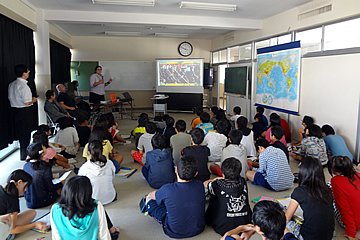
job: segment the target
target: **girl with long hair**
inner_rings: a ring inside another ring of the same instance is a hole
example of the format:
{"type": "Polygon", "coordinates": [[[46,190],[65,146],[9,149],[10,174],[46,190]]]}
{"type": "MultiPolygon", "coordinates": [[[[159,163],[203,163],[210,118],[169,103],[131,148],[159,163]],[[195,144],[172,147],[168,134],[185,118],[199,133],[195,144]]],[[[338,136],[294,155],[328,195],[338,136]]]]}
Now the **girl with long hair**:
{"type": "Polygon", "coordinates": [[[346,232],[343,236],[351,240],[356,239],[357,230],[360,230],[360,176],[354,169],[352,162],[350,158],[346,156],[334,156],[330,158],[328,165],[328,170],[330,175],[334,176],[331,180],[331,185],[335,203],[336,207],[335,212],[335,216],[341,225],[345,226],[346,232]]]}
{"type": "MultiPolygon", "coordinates": [[[[45,223],[39,222],[31,223],[34,218],[35,218],[36,214],[35,210],[27,210],[20,213],[19,199],[18,201],[19,196],[23,194],[26,190],[32,183],[32,178],[29,174],[22,170],[19,169],[12,172],[8,178],[7,183],[5,187],[0,187],[0,215],[9,214],[10,219],[10,223],[13,223],[9,234],[16,234],[21,233],[33,228],[37,228],[44,231],[47,227],[45,223]]],[[[13,236],[9,235],[7,239],[12,239],[13,236]]]]}
{"type": "MultiPolygon", "coordinates": [[[[291,196],[291,200],[288,208],[286,211],[286,217],[288,221],[292,218],[298,206],[300,205],[303,211],[304,222],[301,226],[299,239],[303,239],[310,240],[314,239],[331,240],[333,236],[334,228],[334,213],[332,207],[332,194],[330,189],[326,184],[322,165],[318,159],[310,157],[304,157],[301,162],[299,168],[299,186],[295,188],[291,196]]],[[[293,227],[288,226],[289,230],[293,227]]]]}
{"type": "Polygon", "coordinates": [[[121,164],[123,160],[123,156],[121,154],[115,155],[112,153],[113,147],[110,142],[110,141],[106,139],[106,130],[101,126],[95,126],[93,130],[91,132],[89,138],[89,143],[87,143],[84,148],[83,152],[83,156],[86,160],[86,161],[91,159],[91,156],[88,151],[90,142],[94,141],[98,141],[102,142],[103,149],[102,152],[106,159],[110,159],[114,165],[115,167],[115,173],[119,172],[120,170],[120,164],[121,164]]]}

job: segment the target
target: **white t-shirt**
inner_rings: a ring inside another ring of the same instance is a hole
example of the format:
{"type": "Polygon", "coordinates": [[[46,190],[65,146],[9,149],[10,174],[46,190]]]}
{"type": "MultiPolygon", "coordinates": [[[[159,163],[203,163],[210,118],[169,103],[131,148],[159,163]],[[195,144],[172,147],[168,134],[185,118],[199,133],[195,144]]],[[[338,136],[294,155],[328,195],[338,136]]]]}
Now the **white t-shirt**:
{"type": "Polygon", "coordinates": [[[244,145],[247,150],[247,155],[250,156],[256,156],[257,154],[257,152],[254,143],[253,131],[252,130],[248,136],[243,136],[242,141],[241,139],[241,144],[244,145]]]}
{"type": "Polygon", "coordinates": [[[104,205],[111,203],[115,199],[116,193],[113,183],[113,179],[115,175],[115,167],[111,160],[107,160],[106,166],[101,167],[94,163],[90,161],[85,162],[79,169],[78,175],[87,177],[90,179],[93,191],[92,198],[100,201],[104,205]]]}
{"type": "Polygon", "coordinates": [[[142,157],[142,162],[145,163],[146,159],[146,153],[149,151],[153,150],[152,143],[151,145],[151,141],[152,137],[156,134],[152,134],[146,133],[142,135],[141,135],[138,142],[138,147],[137,145],[138,150],[143,150],[144,152],[143,159],[142,157]]]}
{"type": "Polygon", "coordinates": [[[205,136],[203,144],[209,146],[207,147],[211,150],[210,151],[209,161],[214,161],[218,162],[221,160],[222,152],[226,145],[227,139],[228,138],[224,135],[216,132],[207,132],[209,133],[205,136]]]}
{"type": "Polygon", "coordinates": [[[246,181],[247,179],[245,172],[246,174],[246,171],[250,170],[248,165],[247,162],[247,151],[244,145],[240,144],[241,145],[231,144],[230,145],[223,149],[221,160],[221,164],[225,159],[232,157],[236,158],[237,159],[241,162],[242,168],[242,170],[240,174],[246,181]]]}

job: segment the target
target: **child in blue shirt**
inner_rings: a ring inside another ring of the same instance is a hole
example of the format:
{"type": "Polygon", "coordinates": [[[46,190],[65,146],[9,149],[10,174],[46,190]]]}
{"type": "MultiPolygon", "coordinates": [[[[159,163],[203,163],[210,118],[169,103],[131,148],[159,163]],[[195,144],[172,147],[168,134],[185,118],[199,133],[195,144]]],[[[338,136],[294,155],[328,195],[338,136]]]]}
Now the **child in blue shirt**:
{"type": "Polygon", "coordinates": [[[165,137],[159,134],[155,134],[151,139],[151,143],[153,147],[153,150],[148,152],[145,166],[142,169],[142,173],[144,177],[152,188],[158,189],[162,186],[168,183],[173,183],[175,180],[175,175],[173,166],[172,155],[171,150],[167,148],[164,148],[165,144],[165,137]]]}
{"type": "Polygon", "coordinates": [[[177,177],[177,182],[164,185],[158,190],[149,193],[146,198],[146,206],[148,214],[155,219],[161,224],[166,235],[172,238],[189,238],[197,235],[204,231],[205,221],[204,217],[205,213],[205,192],[203,184],[201,181],[193,180],[197,173],[197,160],[192,156],[186,155],[181,157],[175,170],[177,177]]]}
{"type": "Polygon", "coordinates": [[[256,143],[256,147],[259,153],[259,168],[252,168],[252,171],[247,171],[246,175],[251,182],[255,185],[259,185],[270,190],[278,191],[282,191],[293,187],[294,177],[292,173],[285,154],[281,149],[270,146],[268,142],[264,139],[259,139],[256,143]]]}
{"type": "Polygon", "coordinates": [[[200,122],[196,127],[197,128],[199,128],[203,130],[205,134],[206,135],[210,130],[214,130],[214,128],[213,124],[209,122],[210,120],[210,115],[206,112],[202,112],[200,115],[201,124],[200,122]]]}

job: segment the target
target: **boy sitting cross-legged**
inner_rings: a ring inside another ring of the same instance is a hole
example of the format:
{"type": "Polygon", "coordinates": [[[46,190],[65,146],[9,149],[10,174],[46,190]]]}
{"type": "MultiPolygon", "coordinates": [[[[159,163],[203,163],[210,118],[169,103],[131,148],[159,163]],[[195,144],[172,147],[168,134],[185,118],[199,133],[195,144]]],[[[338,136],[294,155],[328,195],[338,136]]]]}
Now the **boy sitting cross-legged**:
{"type": "Polygon", "coordinates": [[[277,203],[270,201],[265,200],[257,203],[254,207],[252,219],[254,225],[251,224],[238,226],[238,227],[232,230],[225,233],[221,240],[237,240],[250,239],[252,235],[256,233],[260,234],[263,240],[278,240],[282,239],[287,240],[294,240],[298,239],[286,228],[286,219],[285,214],[283,210],[277,203]],[[238,235],[242,232],[241,236],[238,235]]]}
{"type": "Polygon", "coordinates": [[[142,169],[142,173],[144,177],[152,188],[158,189],[165,184],[169,183],[173,183],[175,180],[175,175],[173,165],[171,150],[165,147],[165,137],[160,134],[156,134],[151,138],[151,143],[154,150],[148,152],[146,156],[146,161],[145,165],[142,169]]]}
{"type": "MultiPolygon", "coordinates": [[[[240,173],[241,177],[242,177],[246,180],[247,180],[246,173],[249,169],[249,167],[247,163],[247,150],[244,145],[240,143],[242,139],[243,135],[241,131],[236,129],[234,129],[230,131],[229,135],[229,139],[228,139],[230,144],[225,148],[223,150],[221,159],[221,163],[226,159],[231,157],[236,159],[241,162],[242,166],[242,169],[240,173]]],[[[210,170],[215,174],[219,176],[223,176],[219,165],[214,164],[210,166],[210,170]]]]}
{"type": "Polygon", "coordinates": [[[149,193],[146,198],[146,206],[148,214],[157,220],[161,224],[166,235],[172,238],[188,238],[200,234],[204,229],[205,225],[205,221],[204,217],[205,213],[205,200],[204,187],[202,182],[197,180],[193,180],[197,173],[197,161],[194,157],[185,155],[181,157],[175,170],[177,177],[177,182],[164,185],[158,190],[149,193]]]}
{"type": "Polygon", "coordinates": [[[285,154],[281,149],[270,146],[268,142],[264,139],[259,139],[256,143],[256,147],[259,153],[259,168],[252,168],[252,171],[247,171],[246,175],[251,182],[255,185],[259,185],[267,189],[276,191],[280,191],[288,189],[294,186],[293,185],[294,177],[292,173],[285,154]]]}
{"type": "Polygon", "coordinates": [[[198,163],[198,170],[197,168],[198,174],[193,178],[203,182],[210,179],[210,172],[207,165],[208,161],[208,157],[210,154],[210,149],[206,146],[201,145],[204,139],[204,131],[198,128],[196,128],[190,131],[191,136],[192,146],[189,146],[183,149],[181,154],[184,155],[190,155],[197,159],[198,163]]]}
{"type": "MultiPolygon", "coordinates": [[[[251,211],[248,199],[248,190],[246,180],[239,175],[242,169],[242,163],[237,159],[232,157],[224,160],[221,166],[223,177],[210,180],[204,182],[204,186],[209,189],[210,197],[210,202],[205,216],[206,224],[212,226],[215,231],[216,232],[221,235],[239,225],[248,224],[251,222],[251,211]]],[[[244,165],[247,165],[246,161],[244,165]]]]}
{"type": "Polygon", "coordinates": [[[178,120],[175,125],[175,130],[177,134],[170,137],[170,144],[173,151],[173,159],[174,165],[178,165],[177,164],[178,161],[181,156],[181,150],[186,147],[191,145],[191,135],[186,133],[186,122],[183,120],[178,120]]]}

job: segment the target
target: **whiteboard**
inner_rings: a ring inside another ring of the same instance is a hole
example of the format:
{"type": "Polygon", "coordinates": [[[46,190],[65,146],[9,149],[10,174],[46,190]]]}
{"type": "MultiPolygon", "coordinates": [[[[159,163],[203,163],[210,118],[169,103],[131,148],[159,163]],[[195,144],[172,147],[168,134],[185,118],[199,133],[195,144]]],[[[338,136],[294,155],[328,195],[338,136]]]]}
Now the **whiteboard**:
{"type": "Polygon", "coordinates": [[[146,61],[100,61],[99,64],[102,68],[102,73],[106,82],[109,78],[113,79],[112,83],[108,85],[105,89],[106,91],[110,90],[117,91],[144,90],[155,90],[156,76],[156,62],[146,61]]]}

